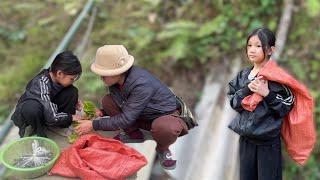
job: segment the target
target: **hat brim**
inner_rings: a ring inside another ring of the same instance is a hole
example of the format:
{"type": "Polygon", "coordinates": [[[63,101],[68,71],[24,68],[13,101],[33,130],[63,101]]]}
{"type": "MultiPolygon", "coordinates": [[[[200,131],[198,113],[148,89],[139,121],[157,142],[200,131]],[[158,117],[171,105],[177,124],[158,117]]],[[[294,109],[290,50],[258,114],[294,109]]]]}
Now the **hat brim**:
{"type": "Polygon", "coordinates": [[[92,63],[90,69],[91,67],[91,71],[98,75],[103,76],[114,76],[119,75],[125,72],[133,66],[134,61],[134,57],[130,55],[129,54],[129,59],[127,63],[123,67],[116,69],[108,69],[110,70],[104,69],[100,66],[95,63],[92,63]]]}

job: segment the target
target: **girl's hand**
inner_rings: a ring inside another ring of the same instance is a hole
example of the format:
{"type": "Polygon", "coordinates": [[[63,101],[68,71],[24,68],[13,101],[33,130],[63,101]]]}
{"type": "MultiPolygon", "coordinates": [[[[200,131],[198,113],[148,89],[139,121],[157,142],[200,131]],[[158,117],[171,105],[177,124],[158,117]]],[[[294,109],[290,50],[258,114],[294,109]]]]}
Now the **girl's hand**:
{"type": "Polygon", "coordinates": [[[77,121],[84,120],[84,118],[80,115],[72,115],[72,121],[77,121]]]}
{"type": "Polygon", "coordinates": [[[90,120],[81,120],[77,121],[79,123],[75,128],[76,133],[80,135],[86,134],[93,130],[93,122],[90,120]]]}
{"type": "Polygon", "coordinates": [[[249,83],[248,87],[252,92],[257,93],[262,96],[265,97],[269,94],[270,91],[268,87],[268,81],[263,79],[262,80],[262,76],[260,76],[254,80],[250,83],[249,83]]]}
{"type": "Polygon", "coordinates": [[[76,110],[78,111],[82,111],[83,107],[83,104],[81,100],[78,100],[78,101],[76,105],[76,110]]]}
{"type": "Polygon", "coordinates": [[[98,117],[101,117],[105,114],[101,111],[103,110],[97,109],[96,108],[95,112],[98,117]]]}

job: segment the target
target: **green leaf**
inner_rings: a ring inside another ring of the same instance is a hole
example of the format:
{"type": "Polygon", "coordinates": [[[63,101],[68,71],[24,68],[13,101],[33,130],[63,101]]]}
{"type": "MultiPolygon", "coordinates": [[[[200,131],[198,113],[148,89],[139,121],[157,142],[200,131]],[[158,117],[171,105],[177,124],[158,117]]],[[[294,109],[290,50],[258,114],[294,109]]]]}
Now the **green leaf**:
{"type": "Polygon", "coordinates": [[[159,5],[161,2],[161,0],[142,0],[146,3],[148,3],[155,7],[159,5]]]}
{"type": "Polygon", "coordinates": [[[139,51],[145,48],[148,48],[150,43],[154,40],[155,34],[153,31],[148,28],[144,27],[139,27],[137,28],[132,28],[128,30],[128,33],[129,37],[133,40],[136,47],[136,51],[139,51]]]}
{"type": "Polygon", "coordinates": [[[314,71],[319,71],[320,69],[320,61],[318,60],[310,60],[311,62],[311,69],[314,71]]]}
{"type": "Polygon", "coordinates": [[[94,117],[95,115],[95,111],[96,107],[95,106],[92,102],[88,101],[84,101],[83,104],[84,105],[83,110],[88,118],[90,118],[90,119],[94,117]]]}
{"type": "Polygon", "coordinates": [[[68,137],[68,142],[71,144],[75,142],[78,138],[79,137],[77,133],[73,131],[68,137]]]}
{"type": "Polygon", "coordinates": [[[177,29],[193,29],[197,27],[197,24],[195,22],[191,21],[180,20],[180,21],[173,22],[166,25],[165,29],[172,29],[170,30],[177,29]]]}
{"type": "Polygon", "coordinates": [[[300,80],[305,80],[306,76],[307,75],[305,69],[304,71],[305,66],[303,66],[303,64],[298,60],[293,60],[289,62],[291,63],[290,64],[294,73],[295,73],[300,80]]]}
{"type": "Polygon", "coordinates": [[[160,40],[170,39],[174,38],[178,36],[192,36],[194,30],[197,26],[197,24],[191,21],[180,21],[176,22],[167,24],[164,30],[157,35],[157,39],[160,40]]]}
{"type": "Polygon", "coordinates": [[[228,23],[228,17],[227,19],[224,15],[220,15],[211,21],[207,22],[201,26],[201,28],[196,32],[196,36],[199,38],[201,38],[205,36],[207,36],[213,33],[222,33],[225,29],[228,23]]]}
{"type": "Polygon", "coordinates": [[[177,60],[181,59],[186,57],[187,53],[188,50],[189,52],[188,45],[188,39],[185,37],[179,37],[181,38],[177,38],[170,47],[169,50],[168,54],[173,57],[177,60]]]}
{"type": "Polygon", "coordinates": [[[65,1],[64,4],[64,8],[65,12],[66,12],[70,15],[75,15],[81,7],[81,3],[79,3],[76,1],[65,1]]]}
{"type": "Polygon", "coordinates": [[[43,26],[44,26],[56,20],[56,17],[54,16],[51,16],[38,20],[38,25],[43,26]]]}
{"type": "Polygon", "coordinates": [[[318,0],[307,0],[306,6],[308,15],[312,17],[318,16],[320,11],[320,1],[318,0]]]}
{"type": "Polygon", "coordinates": [[[252,30],[263,26],[262,22],[258,20],[253,20],[250,24],[250,27],[249,28],[251,32],[252,30]]]}

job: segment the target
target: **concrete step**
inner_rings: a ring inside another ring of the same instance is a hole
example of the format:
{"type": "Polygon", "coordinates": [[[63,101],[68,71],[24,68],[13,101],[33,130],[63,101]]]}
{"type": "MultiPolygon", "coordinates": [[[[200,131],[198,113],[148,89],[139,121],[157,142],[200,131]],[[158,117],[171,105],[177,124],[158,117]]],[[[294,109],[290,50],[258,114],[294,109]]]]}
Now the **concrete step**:
{"type": "MultiPolygon", "coordinates": [[[[193,180],[191,179],[218,180],[233,180],[239,179],[239,155],[238,142],[239,136],[232,131],[228,128],[228,124],[235,118],[236,112],[231,108],[229,104],[229,99],[225,96],[228,89],[228,83],[222,83],[224,88],[220,97],[223,97],[221,101],[216,105],[207,128],[204,138],[201,145],[202,149],[198,154],[199,158],[194,162],[192,162],[191,171],[187,171],[188,173],[186,179],[193,180]]],[[[231,75],[223,77],[225,78],[224,82],[228,82],[238,72],[240,68],[240,59],[235,59],[235,63],[231,71],[231,75]]]]}
{"type": "Polygon", "coordinates": [[[227,82],[239,71],[240,65],[240,59],[236,59],[230,76],[225,76],[225,73],[215,76],[215,81],[206,81],[201,100],[195,110],[195,115],[199,122],[199,126],[194,129],[186,136],[179,138],[178,140],[171,148],[178,160],[177,169],[173,171],[167,171],[173,179],[184,180],[208,180],[225,180],[233,180],[239,178],[239,166],[238,135],[232,132],[228,127],[229,122],[234,118],[236,114],[229,105],[229,101],[225,94],[228,86],[227,82]]]}
{"type": "MultiPolygon", "coordinates": [[[[128,180],[148,180],[150,176],[151,170],[154,162],[155,156],[155,148],[156,144],[155,141],[151,140],[151,135],[147,131],[143,131],[148,140],[142,143],[129,143],[125,144],[135,149],[145,156],[148,162],[148,164],[142,168],[134,175],[128,178],[128,180]]],[[[48,137],[56,142],[60,148],[60,149],[64,149],[70,146],[68,142],[67,137],[64,136],[64,131],[67,129],[56,129],[55,132],[51,131],[47,132],[48,137]]],[[[5,139],[3,144],[1,145],[2,147],[12,141],[15,140],[19,139],[18,132],[18,128],[14,126],[10,131],[5,139]]],[[[69,178],[58,176],[51,176],[45,175],[35,179],[44,180],[58,180],[73,179],[77,179],[75,178],[69,178]]],[[[105,137],[112,137],[118,132],[116,131],[99,131],[97,132],[105,137]]],[[[10,172],[5,172],[4,176],[5,178],[14,179],[14,175],[11,175],[10,172]]],[[[2,171],[5,171],[5,169],[2,165],[2,171]]]]}
{"type": "MultiPolygon", "coordinates": [[[[209,138],[209,143],[205,145],[207,145],[205,158],[201,159],[202,164],[198,165],[199,170],[195,172],[200,172],[200,179],[220,180],[223,179],[227,180],[231,180],[235,179],[233,173],[230,172],[237,168],[237,163],[234,162],[234,159],[238,157],[238,149],[233,149],[236,148],[238,143],[238,139],[236,135],[229,129],[228,130],[228,125],[235,116],[235,112],[231,109],[228,103],[228,99],[227,98],[225,104],[221,110],[220,119],[211,119],[219,122],[215,126],[214,130],[208,134],[211,138],[209,138]]],[[[190,175],[191,179],[193,179],[192,175],[190,175]]]]}
{"type": "Polygon", "coordinates": [[[199,157],[199,153],[202,152],[204,147],[202,146],[205,135],[208,129],[207,128],[210,123],[211,115],[213,111],[214,107],[217,103],[221,88],[221,85],[217,83],[211,83],[206,85],[205,86],[202,98],[196,107],[195,112],[195,117],[198,121],[199,125],[193,129],[188,132],[190,133],[185,136],[178,138],[177,142],[173,144],[170,148],[177,160],[177,166],[175,170],[167,171],[168,175],[169,173],[173,179],[187,179],[189,171],[193,172],[192,168],[199,157]]]}

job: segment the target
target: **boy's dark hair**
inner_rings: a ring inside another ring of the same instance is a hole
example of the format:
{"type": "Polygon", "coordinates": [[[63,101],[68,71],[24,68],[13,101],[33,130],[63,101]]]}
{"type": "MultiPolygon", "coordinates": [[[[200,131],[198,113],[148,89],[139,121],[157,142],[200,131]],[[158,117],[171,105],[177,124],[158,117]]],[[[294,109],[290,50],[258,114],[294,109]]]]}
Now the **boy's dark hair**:
{"type": "Polygon", "coordinates": [[[82,71],[82,68],[79,59],[70,51],[66,51],[59,53],[55,58],[51,65],[50,70],[51,72],[55,73],[59,70],[68,75],[81,75],[82,71]]]}
{"type": "MultiPolygon", "coordinates": [[[[259,39],[261,42],[262,47],[264,54],[265,57],[268,49],[269,50],[272,46],[275,46],[275,42],[276,40],[275,36],[273,32],[267,28],[263,27],[262,27],[254,30],[250,33],[247,39],[246,45],[248,45],[248,42],[251,37],[255,35],[257,35],[259,39]]],[[[246,49],[246,55],[247,53],[247,47],[246,49]]],[[[268,55],[268,58],[270,58],[270,55],[268,55]]]]}

